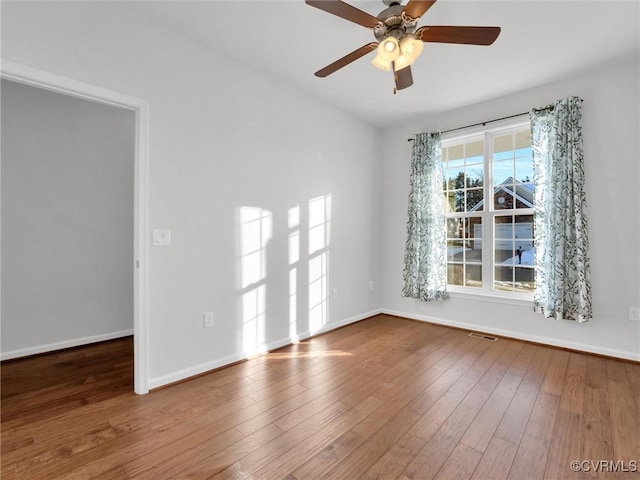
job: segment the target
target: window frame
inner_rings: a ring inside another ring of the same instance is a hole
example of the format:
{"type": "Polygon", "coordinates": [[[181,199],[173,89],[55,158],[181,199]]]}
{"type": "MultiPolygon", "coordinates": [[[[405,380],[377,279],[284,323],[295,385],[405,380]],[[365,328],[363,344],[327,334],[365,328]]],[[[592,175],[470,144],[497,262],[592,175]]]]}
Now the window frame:
{"type": "Polygon", "coordinates": [[[530,305],[533,301],[533,293],[498,290],[494,288],[495,272],[495,234],[494,221],[497,216],[534,215],[534,208],[504,209],[496,210],[493,206],[493,138],[510,133],[519,132],[530,127],[531,123],[528,114],[522,116],[494,122],[490,126],[480,125],[451,132],[444,133],[441,138],[442,148],[478,140],[484,140],[484,174],[483,197],[485,201],[483,210],[474,212],[454,212],[446,214],[446,221],[452,218],[459,218],[480,217],[482,225],[482,287],[475,287],[447,284],[447,289],[452,297],[467,298],[485,301],[518,305],[530,305]]]}

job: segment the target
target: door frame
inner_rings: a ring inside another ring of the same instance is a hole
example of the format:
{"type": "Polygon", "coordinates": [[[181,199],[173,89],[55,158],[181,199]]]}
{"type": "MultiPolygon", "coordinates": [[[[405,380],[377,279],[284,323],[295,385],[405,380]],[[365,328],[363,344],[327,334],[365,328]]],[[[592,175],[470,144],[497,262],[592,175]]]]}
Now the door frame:
{"type": "Polygon", "coordinates": [[[127,109],[135,113],[134,193],[134,256],[133,260],[134,283],[134,391],[138,394],[145,394],[149,392],[149,362],[148,269],[149,167],[149,102],[145,100],[100,87],[6,60],[0,60],[0,77],[12,81],[106,105],[127,109]]]}

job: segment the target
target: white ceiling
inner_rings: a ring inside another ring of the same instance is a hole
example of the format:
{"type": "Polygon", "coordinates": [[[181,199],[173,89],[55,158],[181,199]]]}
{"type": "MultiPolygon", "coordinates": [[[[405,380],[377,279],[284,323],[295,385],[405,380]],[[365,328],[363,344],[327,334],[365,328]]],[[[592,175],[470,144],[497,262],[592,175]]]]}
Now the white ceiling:
{"type": "MultiPolygon", "coordinates": [[[[266,73],[281,82],[308,93],[376,126],[383,127],[414,115],[442,112],[537,86],[622,56],[638,54],[640,47],[640,3],[636,0],[618,1],[535,1],[439,0],[420,20],[419,25],[485,25],[502,27],[501,36],[489,47],[427,43],[413,70],[414,86],[393,95],[393,74],[380,71],[371,65],[372,53],[323,79],[313,76],[315,71],[363,45],[376,40],[370,30],[307,5],[302,0],[220,1],[202,1],[143,2],[136,4],[146,16],[266,73]]],[[[375,16],[386,7],[381,0],[354,0],[349,3],[375,16]]]]}

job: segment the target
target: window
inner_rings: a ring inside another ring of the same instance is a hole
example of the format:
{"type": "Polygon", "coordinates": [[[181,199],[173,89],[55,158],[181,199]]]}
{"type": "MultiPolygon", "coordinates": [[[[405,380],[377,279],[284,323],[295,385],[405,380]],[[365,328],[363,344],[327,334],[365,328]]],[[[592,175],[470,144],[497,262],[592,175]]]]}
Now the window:
{"type": "Polygon", "coordinates": [[[534,291],[534,193],[530,123],[527,121],[505,127],[490,129],[442,141],[442,155],[444,178],[443,188],[446,201],[447,257],[447,281],[451,292],[473,292],[522,298],[534,291]]]}

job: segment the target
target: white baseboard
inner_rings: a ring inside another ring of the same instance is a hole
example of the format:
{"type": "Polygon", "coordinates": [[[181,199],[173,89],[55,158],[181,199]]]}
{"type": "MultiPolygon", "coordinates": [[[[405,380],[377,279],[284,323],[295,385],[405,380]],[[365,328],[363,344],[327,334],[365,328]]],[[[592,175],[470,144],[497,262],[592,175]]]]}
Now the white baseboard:
{"type": "Polygon", "coordinates": [[[126,330],[97,335],[58,342],[42,345],[20,349],[0,353],[0,361],[8,360],[37,354],[50,352],[63,349],[100,342],[133,335],[133,329],[126,330]]]}
{"type": "Polygon", "coordinates": [[[334,322],[324,326],[320,329],[312,333],[308,331],[303,333],[299,335],[299,340],[304,340],[342,327],[351,324],[374,316],[382,313],[382,309],[375,309],[360,315],[354,316],[343,320],[338,322],[334,322]]]}
{"type": "Polygon", "coordinates": [[[287,337],[277,340],[261,346],[249,352],[241,352],[203,363],[164,375],[150,379],[148,388],[152,389],[187,379],[249,358],[254,357],[285,346],[295,342],[307,339],[342,327],[376,315],[382,312],[379,308],[369,312],[328,324],[312,334],[311,332],[306,332],[299,334],[297,338],[287,337]]]}
{"type": "Polygon", "coordinates": [[[574,342],[560,340],[553,338],[525,333],[521,332],[488,327],[481,325],[471,323],[455,321],[446,319],[387,309],[381,309],[380,313],[392,315],[435,324],[455,327],[478,332],[494,334],[500,336],[537,343],[589,353],[608,356],[627,360],[640,361],[640,353],[602,347],[574,342]]]}

